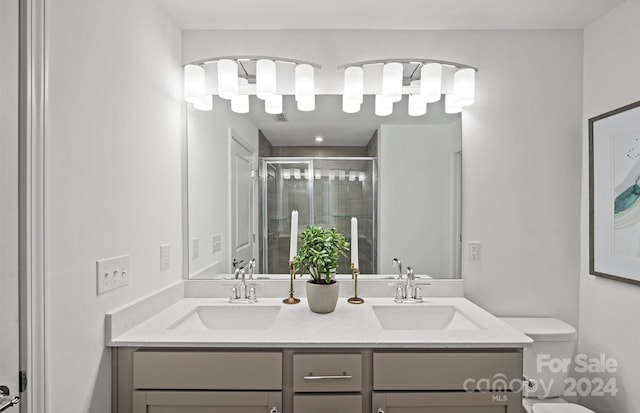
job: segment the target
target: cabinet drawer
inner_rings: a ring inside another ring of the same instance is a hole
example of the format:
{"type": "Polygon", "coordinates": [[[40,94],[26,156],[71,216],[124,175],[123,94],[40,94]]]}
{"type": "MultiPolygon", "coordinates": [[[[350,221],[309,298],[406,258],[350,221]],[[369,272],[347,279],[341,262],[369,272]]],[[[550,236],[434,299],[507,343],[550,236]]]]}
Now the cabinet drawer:
{"type": "Polygon", "coordinates": [[[518,351],[508,352],[448,352],[405,352],[401,353],[385,352],[373,353],[373,390],[506,390],[510,384],[511,389],[521,383],[517,382],[522,378],[522,353],[518,351]]]}
{"type": "Polygon", "coordinates": [[[372,398],[372,412],[413,413],[417,412],[424,413],[520,413],[522,409],[521,400],[521,393],[507,392],[465,392],[401,393],[384,393],[374,392],[372,398]]]}
{"type": "Polygon", "coordinates": [[[294,395],[294,407],[293,412],[299,413],[362,413],[362,397],[359,395],[339,395],[328,394],[324,395],[294,395]]]}
{"type": "Polygon", "coordinates": [[[278,352],[220,352],[198,351],[136,351],[133,358],[134,384],[135,389],[233,390],[237,389],[250,390],[280,390],[282,386],[282,354],[278,352]]]}
{"type": "Polygon", "coordinates": [[[362,354],[294,354],[293,359],[293,380],[294,392],[360,392],[362,388],[362,354]]]}

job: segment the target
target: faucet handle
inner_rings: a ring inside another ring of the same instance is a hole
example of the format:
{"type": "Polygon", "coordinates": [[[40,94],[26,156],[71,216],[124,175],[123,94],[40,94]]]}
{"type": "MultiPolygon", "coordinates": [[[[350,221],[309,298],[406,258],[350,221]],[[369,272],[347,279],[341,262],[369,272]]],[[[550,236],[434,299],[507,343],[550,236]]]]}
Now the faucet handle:
{"type": "Polygon", "coordinates": [[[422,299],[421,291],[421,287],[417,286],[416,286],[414,290],[414,296],[413,298],[417,300],[422,299]]]}
{"type": "Polygon", "coordinates": [[[403,288],[399,286],[398,286],[396,290],[395,299],[396,301],[404,299],[404,295],[403,288]]]}

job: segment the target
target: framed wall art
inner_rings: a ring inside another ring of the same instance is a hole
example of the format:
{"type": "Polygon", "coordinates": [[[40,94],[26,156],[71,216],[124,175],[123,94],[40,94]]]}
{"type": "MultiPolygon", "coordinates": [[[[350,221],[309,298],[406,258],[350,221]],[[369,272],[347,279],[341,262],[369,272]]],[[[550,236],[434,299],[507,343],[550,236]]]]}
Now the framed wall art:
{"type": "Polygon", "coordinates": [[[601,276],[640,285],[640,101],[639,101],[589,119],[589,153],[590,227],[590,274],[601,276]]]}

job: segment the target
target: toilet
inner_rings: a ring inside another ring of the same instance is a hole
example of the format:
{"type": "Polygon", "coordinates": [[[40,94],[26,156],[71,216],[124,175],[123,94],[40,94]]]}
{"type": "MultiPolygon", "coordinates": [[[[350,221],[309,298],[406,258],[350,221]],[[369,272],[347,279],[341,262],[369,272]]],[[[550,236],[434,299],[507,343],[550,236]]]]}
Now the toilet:
{"type": "Polygon", "coordinates": [[[594,413],[593,411],[573,403],[569,403],[562,399],[565,388],[565,380],[568,376],[572,367],[574,345],[577,337],[577,333],[574,327],[558,319],[537,317],[504,317],[500,319],[515,329],[527,335],[534,341],[532,345],[524,348],[524,376],[536,384],[531,388],[525,384],[523,391],[523,412],[530,413],[594,413]]]}

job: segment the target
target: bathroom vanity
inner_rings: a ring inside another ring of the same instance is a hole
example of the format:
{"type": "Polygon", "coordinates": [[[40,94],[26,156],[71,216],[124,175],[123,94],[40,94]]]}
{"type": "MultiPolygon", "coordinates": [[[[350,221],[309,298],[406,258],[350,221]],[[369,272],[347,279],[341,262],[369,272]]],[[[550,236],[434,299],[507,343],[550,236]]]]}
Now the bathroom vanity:
{"type": "Polygon", "coordinates": [[[249,413],[392,412],[519,413],[521,408],[522,349],[530,339],[462,297],[427,297],[422,304],[397,304],[389,297],[366,298],[365,304],[352,305],[341,299],[334,313],[323,315],[312,313],[305,302],[295,305],[285,305],[280,298],[265,298],[244,307],[230,304],[222,297],[193,297],[183,285],[107,316],[108,345],[113,347],[113,407],[117,413],[195,413],[228,412],[249,413]]]}

